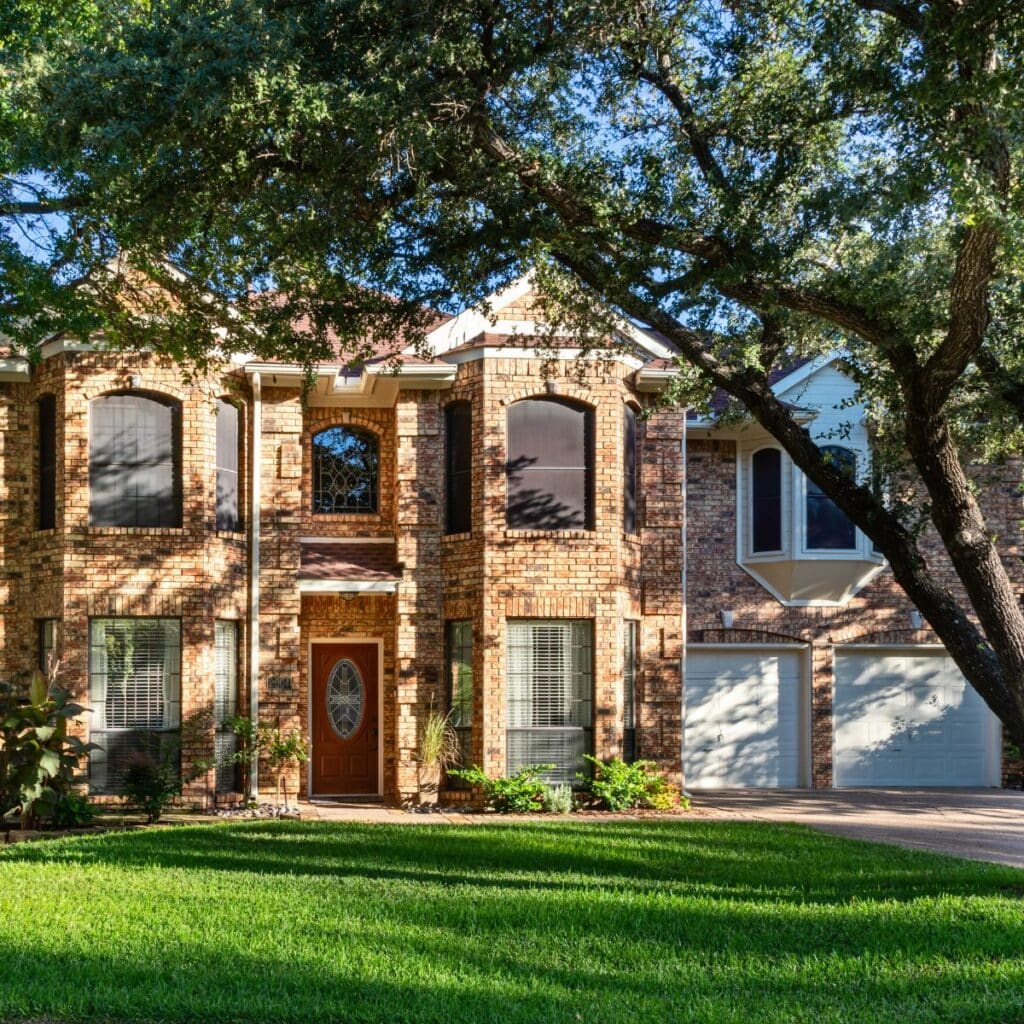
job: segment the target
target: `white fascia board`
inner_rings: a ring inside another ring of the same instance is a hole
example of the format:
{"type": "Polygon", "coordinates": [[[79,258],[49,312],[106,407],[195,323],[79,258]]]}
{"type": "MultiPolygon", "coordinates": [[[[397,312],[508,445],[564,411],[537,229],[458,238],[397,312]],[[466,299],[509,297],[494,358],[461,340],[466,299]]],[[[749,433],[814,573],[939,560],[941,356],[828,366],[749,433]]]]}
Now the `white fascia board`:
{"type": "Polygon", "coordinates": [[[620,319],[618,323],[618,329],[627,339],[637,345],[656,358],[672,358],[680,354],[676,348],[661,341],[642,328],[624,319],[620,319]]]}
{"type": "Polygon", "coordinates": [[[394,593],[397,589],[397,581],[374,581],[324,580],[300,580],[298,584],[299,594],[351,593],[394,593]]]}
{"type": "MultiPolygon", "coordinates": [[[[288,387],[301,386],[305,380],[305,373],[302,367],[297,364],[282,364],[266,362],[248,362],[244,367],[247,377],[251,378],[258,374],[262,379],[263,387],[288,387]]],[[[316,372],[318,377],[325,377],[334,378],[340,373],[340,367],[317,367],[316,372]]]]}
{"type": "Polygon", "coordinates": [[[773,393],[777,396],[781,396],[808,379],[820,370],[846,355],[845,349],[836,349],[815,357],[811,360],[775,382],[772,386],[773,393]]]}
{"type": "Polygon", "coordinates": [[[93,342],[83,342],[78,340],[61,337],[56,337],[42,344],[40,348],[41,357],[45,359],[66,352],[87,352],[100,350],[102,347],[93,342]]]}
{"type": "Polygon", "coordinates": [[[30,380],[31,374],[31,367],[27,359],[18,356],[0,358],[0,382],[7,383],[18,383],[30,380]]]}
{"type": "Polygon", "coordinates": [[[403,389],[426,389],[444,387],[453,382],[457,371],[455,365],[415,364],[401,364],[396,367],[388,366],[387,362],[365,366],[365,375],[386,379],[395,379],[403,389]]]}
{"type": "MultiPolygon", "coordinates": [[[[445,354],[442,358],[453,366],[481,359],[503,358],[518,359],[539,359],[552,358],[563,361],[573,361],[581,358],[582,350],[577,348],[546,349],[540,354],[536,348],[530,348],[507,346],[479,346],[445,354]]],[[[640,369],[643,365],[640,359],[622,352],[604,350],[587,352],[586,357],[587,361],[598,361],[604,359],[611,359],[620,362],[634,370],[640,369]]]]}
{"type": "Polygon", "coordinates": [[[340,537],[318,536],[300,536],[300,543],[313,545],[320,544],[340,545],[349,544],[355,545],[374,544],[396,544],[396,537],[340,537]]]}
{"type": "Polygon", "coordinates": [[[676,369],[648,369],[640,368],[636,374],[636,390],[643,392],[657,392],[663,390],[676,376],[678,372],[676,369]]]}
{"type": "MultiPolygon", "coordinates": [[[[484,303],[466,310],[428,333],[425,340],[433,352],[440,354],[465,343],[480,334],[492,329],[492,315],[509,304],[527,293],[533,285],[533,273],[527,273],[503,289],[489,296],[484,303]],[[484,313],[484,306],[489,309],[491,313],[484,313]]],[[[416,354],[415,345],[405,350],[407,354],[416,354]]]]}

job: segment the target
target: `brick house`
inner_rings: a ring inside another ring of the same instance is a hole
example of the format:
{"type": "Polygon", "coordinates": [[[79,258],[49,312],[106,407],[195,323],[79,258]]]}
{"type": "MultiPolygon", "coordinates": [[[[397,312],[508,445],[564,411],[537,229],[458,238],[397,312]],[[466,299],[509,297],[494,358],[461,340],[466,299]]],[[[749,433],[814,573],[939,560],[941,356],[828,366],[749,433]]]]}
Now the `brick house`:
{"type": "MultiPolygon", "coordinates": [[[[103,749],[90,764],[90,789],[115,793],[132,751],[178,751],[185,768],[233,742],[220,723],[235,712],[257,715],[308,736],[312,758],[289,783],[308,796],[368,795],[403,801],[417,792],[415,755],[419,725],[429,707],[451,710],[465,758],[496,774],[541,761],[556,764],[552,778],[572,781],[585,753],[649,758],[689,785],[993,785],[1000,781],[999,729],[918,619],[867,542],[749,425],[719,426],[656,405],[671,372],[671,349],[662,339],[624,324],[630,351],[581,361],[567,348],[540,353],[526,341],[539,331],[526,279],[492,298],[489,317],[473,310],[438,325],[428,337],[433,358],[385,351],[359,368],[321,364],[308,390],[300,367],[236,357],[185,384],[181,369],[165,358],[52,340],[36,366],[0,352],[0,671],[7,676],[57,654],[63,682],[92,709],[87,729],[103,749]]],[[[776,385],[826,438],[851,386],[827,358],[795,369],[776,385]]],[[[1020,478],[1003,477],[985,491],[1015,573],[1019,568],[1020,478]]],[[[197,802],[238,788],[233,771],[210,772],[188,786],[197,802]]],[[[863,472],[867,442],[860,422],[835,453],[863,472]]]]}

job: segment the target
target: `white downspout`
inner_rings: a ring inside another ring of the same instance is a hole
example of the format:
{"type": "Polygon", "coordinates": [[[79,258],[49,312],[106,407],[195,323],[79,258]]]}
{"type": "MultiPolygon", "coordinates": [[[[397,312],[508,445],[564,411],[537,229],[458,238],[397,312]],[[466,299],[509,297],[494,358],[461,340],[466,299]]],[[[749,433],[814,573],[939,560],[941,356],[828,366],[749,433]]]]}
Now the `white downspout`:
{"type": "MultiPolygon", "coordinates": [[[[253,438],[251,464],[250,560],[250,611],[249,634],[250,642],[249,691],[249,717],[254,729],[259,719],[259,680],[260,658],[259,618],[260,604],[260,539],[262,430],[261,377],[259,372],[254,372],[251,379],[253,395],[253,438]]],[[[258,797],[258,755],[254,754],[250,766],[249,798],[255,801],[258,797]]]]}
{"type": "Polygon", "coordinates": [[[681,678],[681,764],[683,776],[683,793],[687,798],[691,796],[686,787],[687,780],[685,772],[686,762],[685,736],[686,732],[686,681],[688,622],[688,544],[688,495],[690,490],[688,476],[687,444],[688,411],[685,407],[682,411],[682,436],[680,453],[683,483],[681,499],[683,508],[681,585],[683,598],[681,612],[681,662],[680,666],[681,678]]]}

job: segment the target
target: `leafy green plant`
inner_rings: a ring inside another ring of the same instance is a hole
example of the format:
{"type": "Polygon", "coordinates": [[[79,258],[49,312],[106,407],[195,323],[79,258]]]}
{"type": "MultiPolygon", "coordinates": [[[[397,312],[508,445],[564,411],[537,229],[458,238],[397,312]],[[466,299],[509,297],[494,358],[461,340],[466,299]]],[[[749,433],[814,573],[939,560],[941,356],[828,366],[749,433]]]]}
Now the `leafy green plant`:
{"type": "Polygon", "coordinates": [[[663,776],[655,776],[650,781],[645,799],[648,806],[654,809],[666,811],[680,808],[689,810],[690,802],[688,797],[683,796],[679,787],[666,781],[663,776]]]}
{"type": "Polygon", "coordinates": [[[96,809],[85,794],[72,790],[59,797],[53,808],[52,819],[55,825],[65,828],[72,828],[86,826],[92,823],[96,814],[96,809]]]}
{"type": "Polygon", "coordinates": [[[61,798],[71,790],[75,770],[90,751],[99,747],[68,734],[68,723],[83,713],[85,708],[71,700],[70,692],[54,686],[55,668],[49,680],[39,670],[33,671],[26,693],[19,694],[14,686],[6,685],[0,696],[0,814],[18,808],[23,829],[33,828],[41,817],[50,817],[61,798]]]}
{"type": "Polygon", "coordinates": [[[526,813],[542,810],[545,785],[540,776],[556,768],[553,763],[525,767],[510,777],[489,778],[478,765],[474,765],[468,769],[452,769],[449,774],[464,779],[473,785],[482,787],[485,803],[501,813],[526,813]]]}
{"type": "Polygon", "coordinates": [[[283,785],[285,809],[289,808],[286,778],[286,768],[306,762],[309,758],[308,745],[298,730],[292,730],[286,734],[282,734],[277,726],[261,725],[256,733],[262,737],[268,765],[276,775],[278,788],[278,799],[279,803],[283,785]]]}
{"type": "Polygon", "coordinates": [[[670,789],[674,789],[677,797],[679,792],[676,787],[671,787],[657,772],[655,762],[642,760],[628,763],[617,757],[604,761],[585,754],[586,759],[594,766],[593,778],[578,772],[578,777],[586,782],[590,791],[611,811],[616,812],[642,806],[657,806],[661,809],[666,809],[677,804],[670,789]]]}
{"type": "Polygon", "coordinates": [[[549,786],[544,790],[543,799],[544,809],[550,813],[559,814],[570,814],[574,808],[572,788],[564,783],[556,786],[549,786]]]}
{"type": "Polygon", "coordinates": [[[165,810],[181,792],[181,780],[175,767],[167,762],[159,763],[149,754],[137,752],[130,758],[125,777],[124,792],[130,804],[140,808],[146,813],[148,823],[153,824],[157,823],[165,810]]]}

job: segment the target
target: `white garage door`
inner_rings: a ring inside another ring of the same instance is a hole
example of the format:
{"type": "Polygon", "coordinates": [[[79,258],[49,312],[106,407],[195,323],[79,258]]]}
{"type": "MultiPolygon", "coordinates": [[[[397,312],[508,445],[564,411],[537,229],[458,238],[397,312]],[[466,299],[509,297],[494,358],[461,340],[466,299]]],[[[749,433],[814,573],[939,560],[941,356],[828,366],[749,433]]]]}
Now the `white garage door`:
{"type": "Polygon", "coordinates": [[[947,654],[911,648],[886,650],[836,651],[834,697],[834,782],[836,786],[916,786],[929,787],[984,786],[998,784],[998,722],[972,687],[966,681],[947,654]]]}
{"type": "Polygon", "coordinates": [[[688,788],[787,787],[803,785],[802,752],[805,729],[803,671],[804,655],[803,651],[770,648],[728,649],[699,648],[687,650],[685,689],[685,780],[688,788]]]}

